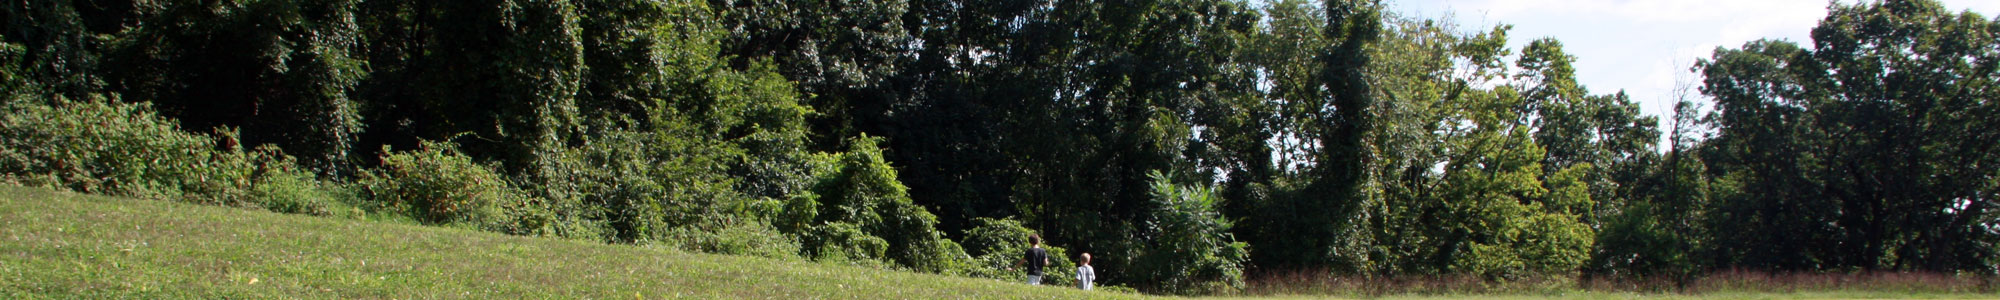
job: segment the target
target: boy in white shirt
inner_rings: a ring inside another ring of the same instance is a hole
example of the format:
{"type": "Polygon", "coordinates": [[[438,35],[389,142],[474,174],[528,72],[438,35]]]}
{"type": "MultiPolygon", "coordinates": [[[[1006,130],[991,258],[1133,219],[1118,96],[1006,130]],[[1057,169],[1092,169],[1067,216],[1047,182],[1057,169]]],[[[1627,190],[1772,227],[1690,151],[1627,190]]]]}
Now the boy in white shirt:
{"type": "Polygon", "coordinates": [[[1092,290],[1095,275],[1094,268],[1089,265],[1091,261],[1091,255],[1087,253],[1083,253],[1081,256],[1081,261],[1076,273],[1076,278],[1081,289],[1087,291],[1092,290]]]}

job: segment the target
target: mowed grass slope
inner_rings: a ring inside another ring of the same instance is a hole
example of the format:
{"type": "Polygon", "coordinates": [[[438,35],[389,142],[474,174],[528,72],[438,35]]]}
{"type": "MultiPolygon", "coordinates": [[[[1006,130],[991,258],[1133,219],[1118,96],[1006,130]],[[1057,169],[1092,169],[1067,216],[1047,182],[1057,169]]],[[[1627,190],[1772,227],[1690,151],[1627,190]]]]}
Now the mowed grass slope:
{"type": "MultiPolygon", "coordinates": [[[[73,298],[199,298],[373,298],[377,299],[488,298],[781,298],[951,299],[970,298],[1141,298],[1145,296],[1103,292],[1084,292],[1064,287],[1036,287],[1009,282],[752,257],[700,254],[640,247],[554,239],[511,236],[459,229],[269,213],[234,208],[93,196],[31,188],[0,186],[0,299],[73,298]]],[[[1383,299],[1997,299],[2000,295],[1882,291],[1832,291],[1784,293],[1726,292],[1694,295],[1602,292],[1561,289],[1525,295],[1456,294],[1366,296],[1383,299]]],[[[1322,299],[1326,295],[1221,296],[1227,299],[1322,299]]]]}
{"type": "Polygon", "coordinates": [[[1135,298],[1140,296],[1052,287],[1036,287],[1007,282],[751,257],[699,254],[640,247],[554,239],[511,236],[466,230],[269,213],[233,208],[91,196],[33,188],[0,186],[0,298],[514,298],[827,298],[914,299],[961,298],[1135,298]]]}

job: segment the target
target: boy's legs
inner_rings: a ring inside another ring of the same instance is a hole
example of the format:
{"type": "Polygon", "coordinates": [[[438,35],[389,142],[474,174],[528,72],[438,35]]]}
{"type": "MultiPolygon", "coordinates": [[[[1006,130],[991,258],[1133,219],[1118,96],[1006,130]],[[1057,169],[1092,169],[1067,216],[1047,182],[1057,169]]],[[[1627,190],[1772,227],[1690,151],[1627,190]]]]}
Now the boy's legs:
{"type": "Polygon", "coordinates": [[[1041,279],[1042,275],[1029,275],[1028,278],[1028,284],[1032,285],[1036,285],[1040,284],[1041,279]]]}

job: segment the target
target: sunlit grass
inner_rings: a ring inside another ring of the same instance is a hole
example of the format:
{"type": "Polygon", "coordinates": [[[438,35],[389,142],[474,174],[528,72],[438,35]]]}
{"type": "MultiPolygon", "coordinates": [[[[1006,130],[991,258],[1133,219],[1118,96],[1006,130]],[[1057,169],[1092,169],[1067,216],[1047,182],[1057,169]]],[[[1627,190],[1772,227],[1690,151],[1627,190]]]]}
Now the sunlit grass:
{"type": "Polygon", "coordinates": [[[457,229],[267,213],[234,208],[90,196],[30,188],[0,187],[0,268],[0,299],[39,298],[512,298],[800,298],[815,297],[889,299],[992,298],[1128,298],[1136,295],[1080,291],[1058,287],[1035,287],[1003,281],[932,275],[799,261],[690,253],[634,246],[503,235],[457,229]]]}
{"type": "MultiPolygon", "coordinates": [[[[622,298],[863,298],[867,299],[1056,298],[1138,298],[1142,296],[1101,292],[1084,292],[1062,287],[1033,287],[1011,282],[924,274],[790,260],[690,253],[636,246],[504,235],[460,229],[420,226],[401,223],[277,214],[224,207],[79,195],[40,189],[0,186],[0,299],[69,298],[256,298],[622,298]]],[[[1878,291],[1735,292],[1721,291],[1694,294],[1607,292],[1554,287],[1508,292],[1424,293],[1420,292],[1364,293],[1367,284],[1314,286],[1302,281],[1291,291],[1270,286],[1253,294],[1215,298],[1292,299],[1358,298],[1373,299],[1998,299],[2000,294],[1878,291]]]]}

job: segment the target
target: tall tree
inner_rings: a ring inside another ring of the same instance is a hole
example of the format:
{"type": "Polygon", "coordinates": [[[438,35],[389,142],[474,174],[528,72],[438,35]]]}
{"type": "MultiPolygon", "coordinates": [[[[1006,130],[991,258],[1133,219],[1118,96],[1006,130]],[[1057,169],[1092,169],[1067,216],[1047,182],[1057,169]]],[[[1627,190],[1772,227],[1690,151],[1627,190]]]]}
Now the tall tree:
{"type": "Polygon", "coordinates": [[[1612,213],[1600,220],[1596,246],[1585,268],[1585,275],[1633,278],[1666,278],[1685,279],[1704,269],[1702,251],[1718,230],[1707,227],[1715,178],[1709,177],[1699,148],[1706,146],[1706,116],[1693,99],[1693,82],[1681,81],[1674,93],[1679,102],[1675,105],[1667,147],[1656,165],[1648,166],[1637,183],[1629,187],[1634,197],[1628,198],[1612,213]]]}
{"type": "Polygon", "coordinates": [[[1706,77],[1702,92],[1715,98],[1719,112],[1714,171],[1734,185],[1718,208],[1718,228],[1738,228],[1748,233],[1717,237],[1717,267],[1745,267],[1784,270],[1911,270],[1991,272],[1995,243],[1994,186],[1996,155],[1992,154],[2000,108],[1994,101],[1996,64],[2000,64],[2000,43],[1995,42],[1996,22],[1972,13],[1950,13],[1934,0],[1892,0],[1851,5],[1835,5],[1813,33],[1813,49],[1805,49],[1788,42],[1758,41],[1736,49],[1721,49],[1699,65],[1706,77]]]}
{"type": "Polygon", "coordinates": [[[1640,115],[1639,105],[1622,92],[1609,95],[1591,95],[1587,89],[1577,82],[1572,64],[1576,58],[1566,53],[1561,42],[1551,38],[1533,40],[1524,47],[1516,65],[1520,71],[1514,78],[1520,82],[1529,112],[1523,121],[1534,126],[1534,138],[1548,150],[1543,161],[1544,175],[1551,176],[1568,172],[1578,174],[1591,199],[1599,205],[1585,218],[1593,220],[1601,214],[1614,212],[1635,196],[1632,188],[1646,178],[1647,170],[1658,157],[1653,146],[1658,137],[1656,117],[1640,115]]]}
{"type": "Polygon", "coordinates": [[[886,110],[904,90],[890,86],[891,79],[913,59],[911,48],[914,40],[905,23],[911,4],[903,0],[784,1],[761,0],[709,0],[709,5],[718,9],[720,26],[728,31],[720,45],[731,56],[732,64],[740,69],[765,58],[776,63],[779,72],[794,82],[807,98],[807,102],[818,112],[812,122],[816,149],[830,151],[846,149],[842,143],[864,131],[880,131],[886,110]]]}
{"type": "MultiPolygon", "coordinates": [[[[1018,215],[1031,228],[1041,229],[1054,243],[1083,242],[1069,249],[1114,254],[1141,249],[1151,237],[1132,223],[1153,209],[1146,174],[1153,170],[1183,176],[1182,183],[1208,180],[1187,153],[1198,152],[1197,111],[1221,99],[1242,99],[1252,77],[1233,56],[1255,19],[1245,3],[1234,1],[1161,1],[1065,2],[1023,1],[913,1],[903,24],[916,39],[915,58],[892,84],[909,91],[884,113],[892,118],[878,127],[890,143],[890,158],[906,169],[913,199],[939,210],[943,227],[961,230],[976,218],[1018,215]]],[[[1106,254],[1105,268],[1123,267],[1131,256],[1106,254]]]]}
{"type": "Polygon", "coordinates": [[[1323,268],[1348,266],[1365,260],[1354,251],[1365,245],[1359,211],[1370,202],[1368,171],[1377,152],[1370,137],[1374,135],[1376,95],[1366,71],[1372,60],[1371,48],[1382,31],[1378,4],[1373,1],[1326,1],[1317,8],[1301,8],[1298,2],[1281,2],[1274,5],[1261,44],[1277,47],[1256,52],[1258,66],[1266,77],[1266,100],[1273,104],[1269,134],[1276,145],[1272,151],[1282,178],[1261,185],[1236,187],[1233,210],[1250,217],[1239,230],[1256,248],[1251,261],[1262,266],[1281,268],[1323,268]]]}

